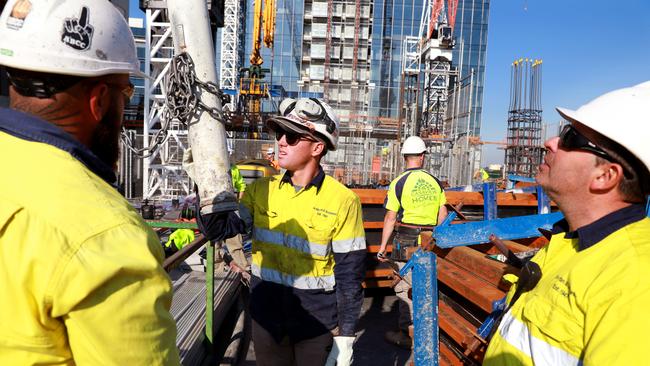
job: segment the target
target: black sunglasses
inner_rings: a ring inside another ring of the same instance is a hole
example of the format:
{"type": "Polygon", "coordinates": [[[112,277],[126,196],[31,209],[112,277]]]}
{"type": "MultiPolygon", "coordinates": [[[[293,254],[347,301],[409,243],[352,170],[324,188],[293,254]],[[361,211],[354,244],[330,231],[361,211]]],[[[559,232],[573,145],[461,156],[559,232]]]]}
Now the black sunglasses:
{"type": "Polygon", "coordinates": [[[613,162],[617,161],[603,150],[588,139],[570,124],[564,126],[559,136],[559,147],[566,149],[574,149],[587,151],[613,162]]]}
{"type": "Polygon", "coordinates": [[[289,131],[280,130],[275,132],[276,136],[275,135],[276,141],[280,141],[283,135],[284,136],[285,136],[287,144],[291,146],[295,146],[299,141],[304,140],[315,142],[315,140],[310,138],[305,135],[289,131]]]}

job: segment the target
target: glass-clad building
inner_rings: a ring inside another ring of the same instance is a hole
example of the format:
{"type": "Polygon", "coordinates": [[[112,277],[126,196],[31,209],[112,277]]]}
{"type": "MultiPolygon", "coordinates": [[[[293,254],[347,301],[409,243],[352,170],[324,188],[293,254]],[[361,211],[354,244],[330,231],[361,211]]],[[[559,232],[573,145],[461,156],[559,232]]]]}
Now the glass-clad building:
{"type": "Polygon", "coordinates": [[[452,64],[458,68],[462,79],[474,71],[471,99],[472,105],[470,116],[470,129],[476,137],[480,134],[485,72],[487,56],[487,38],[490,0],[459,0],[454,35],[456,39],[456,45],[453,51],[453,60],[452,64]]]}
{"type": "MultiPolygon", "coordinates": [[[[278,0],[274,49],[261,48],[265,67],[271,70],[266,79],[278,96],[311,96],[325,98],[342,116],[344,125],[353,107],[358,122],[368,122],[372,125],[378,120],[395,120],[399,119],[402,64],[402,50],[405,36],[417,36],[423,9],[423,0],[388,0],[362,1],[360,11],[356,11],[354,2],[333,0],[332,17],[329,22],[322,16],[327,14],[327,0],[278,0]],[[355,40],[354,29],[356,15],[359,17],[359,33],[355,40]],[[332,40],[328,46],[325,40],[326,31],[332,40]],[[325,74],[324,65],[329,65],[329,80],[325,74]],[[330,58],[325,57],[326,47],[330,47],[330,58]],[[356,45],[358,54],[354,61],[353,49],[356,45]],[[357,84],[351,89],[353,74],[357,84]]],[[[480,133],[483,89],[485,70],[489,8],[489,0],[459,0],[454,33],[456,41],[452,63],[459,71],[461,79],[473,72],[471,129],[476,136],[480,133]]],[[[253,43],[253,0],[248,0],[247,4],[245,53],[242,66],[247,67],[253,43]]],[[[277,105],[266,100],[262,106],[262,112],[273,112],[277,105]]]]}

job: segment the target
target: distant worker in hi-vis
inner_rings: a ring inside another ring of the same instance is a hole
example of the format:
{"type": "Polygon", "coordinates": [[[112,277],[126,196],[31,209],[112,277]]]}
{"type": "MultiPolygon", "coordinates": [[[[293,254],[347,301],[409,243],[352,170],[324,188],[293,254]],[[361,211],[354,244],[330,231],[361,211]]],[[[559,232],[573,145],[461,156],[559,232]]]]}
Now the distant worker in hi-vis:
{"type": "MultiPolygon", "coordinates": [[[[446,199],[442,185],[437,178],[423,168],[427,148],[424,141],[419,136],[411,136],[404,141],[401,152],[403,156],[406,169],[390,183],[384,206],[386,210],[380,248],[377,257],[381,262],[394,261],[400,270],[412,254],[421,244],[421,233],[430,234],[438,224],[447,217],[446,199]],[[385,256],[386,248],[392,236],[392,250],[390,260],[385,256]]],[[[413,304],[408,295],[408,291],[411,287],[410,282],[410,274],[395,284],[394,290],[399,300],[399,318],[398,323],[399,329],[395,331],[389,331],[384,335],[387,341],[403,348],[411,349],[412,341],[407,330],[413,321],[413,304]]]]}

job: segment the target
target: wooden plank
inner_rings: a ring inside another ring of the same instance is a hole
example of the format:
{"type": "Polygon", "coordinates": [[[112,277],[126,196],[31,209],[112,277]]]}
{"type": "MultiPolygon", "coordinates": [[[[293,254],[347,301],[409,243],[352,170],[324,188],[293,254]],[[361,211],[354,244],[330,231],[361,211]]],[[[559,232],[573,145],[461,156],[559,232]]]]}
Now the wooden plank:
{"type": "MultiPolygon", "coordinates": [[[[537,199],[535,194],[531,193],[507,193],[499,192],[497,195],[497,204],[501,206],[537,206],[537,199]]],[[[483,196],[481,192],[471,192],[445,191],[448,204],[455,205],[461,203],[466,206],[483,206],[483,196]]],[[[362,204],[383,204],[388,190],[370,189],[352,189],[360,198],[362,204]]],[[[554,206],[554,202],[550,203],[554,206]]]]}
{"type": "Polygon", "coordinates": [[[378,222],[364,221],[364,229],[383,229],[384,223],[382,222],[378,222]]]}
{"type": "Polygon", "coordinates": [[[385,277],[389,277],[393,275],[393,270],[389,268],[374,268],[376,269],[372,269],[366,270],[366,278],[385,277]]]}
{"type": "Polygon", "coordinates": [[[439,327],[451,338],[458,344],[464,346],[473,339],[476,329],[472,324],[452,309],[449,305],[442,301],[439,301],[439,327]]]}
{"type": "MultiPolygon", "coordinates": [[[[536,248],[531,247],[509,240],[502,240],[507,245],[508,249],[516,253],[530,251],[536,248]]],[[[488,244],[480,245],[476,246],[472,246],[479,250],[484,250],[488,254],[502,254],[497,247],[490,243],[488,244]]]]}
{"type": "Polygon", "coordinates": [[[366,278],[362,283],[362,287],[365,288],[387,288],[391,287],[393,281],[389,279],[366,278]]]}
{"type": "Polygon", "coordinates": [[[443,343],[439,343],[439,365],[460,366],[464,365],[462,359],[457,356],[453,351],[451,351],[447,345],[443,343]]]}
{"type": "Polygon", "coordinates": [[[519,271],[514,267],[485,257],[486,255],[478,251],[468,247],[457,247],[446,250],[436,247],[435,246],[434,251],[440,258],[443,258],[474,274],[497,287],[501,281],[503,275],[509,273],[518,274],[519,271]]]}
{"type": "Polygon", "coordinates": [[[438,280],[451,288],[465,298],[476,305],[487,313],[490,313],[492,309],[492,302],[503,297],[505,293],[476,276],[472,273],[467,271],[453,263],[442,258],[438,258],[438,280]]]}

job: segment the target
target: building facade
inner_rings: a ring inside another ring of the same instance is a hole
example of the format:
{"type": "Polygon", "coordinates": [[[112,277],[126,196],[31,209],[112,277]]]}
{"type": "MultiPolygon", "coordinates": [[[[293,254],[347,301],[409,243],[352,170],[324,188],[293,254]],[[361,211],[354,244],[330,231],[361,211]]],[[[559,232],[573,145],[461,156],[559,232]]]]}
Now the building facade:
{"type": "Polygon", "coordinates": [[[458,67],[460,78],[468,77],[473,71],[471,91],[470,129],[475,137],[480,135],[484,85],[487,56],[487,41],[490,0],[459,0],[454,35],[456,39],[456,46],[453,51],[453,65],[458,67]]]}
{"type": "MultiPolygon", "coordinates": [[[[341,115],[343,121],[368,122],[372,125],[398,119],[400,111],[400,91],[402,80],[402,51],[405,37],[418,35],[423,8],[422,0],[359,0],[360,8],[356,9],[357,1],[332,0],[332,9],[328,9],[328,2],[321,0],[278,0],[275,41],[273,50],[263,48],[264,67],[271,69],[266,79],[269,84],[277,89],[281,87],[287,96],[315,96],[328,100],[341,115]]],[[[461,79],[473,73],[471,127],[474,135],[480,134],[483,86],[485,71],[489,9],[489,0],[459,0],[454,34],[456,41],[452,65],[458,69],[461,79]]],[[[248,0],[244,67],[247,66],[253,43],[252,25],[253,19],[253,0],[248,0]]],[[[277,103],[266,101],[261,109],[265,112],[272,112],[277,103]]]]}

